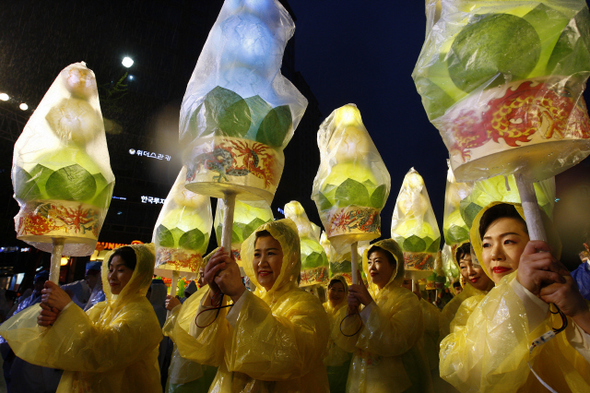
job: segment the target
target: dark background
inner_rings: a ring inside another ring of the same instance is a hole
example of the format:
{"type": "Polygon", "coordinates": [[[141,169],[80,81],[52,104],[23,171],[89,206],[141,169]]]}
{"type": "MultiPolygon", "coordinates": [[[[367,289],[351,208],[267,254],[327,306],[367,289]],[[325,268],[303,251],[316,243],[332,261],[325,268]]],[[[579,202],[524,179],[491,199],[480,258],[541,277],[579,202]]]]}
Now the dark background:
{"type": "MultiPolygon", "coordinates": [[[[178,153],[178,114],[181,100],[201,49],[223,3],[219,0],[51,1],[16,0],[3,5],[0,17],[0,89],[14,99],[0,103],[0,247],[26,246],[15,238],[13,219],[19,209],[13,198],[10,177],[13,145],[35,107],[60,71],[73,62],[84,61],[95,72],[100,88],[103,115],[117,124],[116,130],[107,134],[111,164],[117,180],[114,195],[127,200],[113,199],[99,239],[104,242],[128,243],[134,240],[149,242],[162,204],[142,203],[141,196],[166,197],[181,165],[178,153]],[[135,64],[129,71],[134,80],[125,79],[126,93],[110,98],[106,94],[126,72],[120,62],[124,56],[133,57],[135,64]],[[171,155],[171,161],[161,161],[129,154],[130,148],[171,155]],[[26,113],[18,109],[19,102],[26,102],[30,108],[26,113]]],[[[448,153],[436,129],[429,123],[410,75],[423,43],[426,21],[423,2],[297,0],[283,3],[295,19],[296,31],[285,52],[282,72],[309,100],[308,110],[285,151],[286,166],[272,206],[277,218],[283,217],[277,210],[292,200],[300,200],[312,222],[321,224],[314,204],[310,198],[312,185],[319,163],[316,135],[320,122],[335,109],[348,103],[355,103],[391,174],[392,184],[391,194],[381,216],[383,237],[389,237],[393,207],[404,176],[412,166],[423,175],[440,228],[442,220],[448,153]]],[[[578,263],[577,255],[590,231],[590,161],[586,161],[557,177],[557,198],[555,221],[564,242],[563,260],[572,268],[578,263]]],[[[0,266],[5,272],[22,271],[28,253],[4,252],[0,254],[0,266]]],[[[33,250],[37,261],[47,258],[33,250]]]]}

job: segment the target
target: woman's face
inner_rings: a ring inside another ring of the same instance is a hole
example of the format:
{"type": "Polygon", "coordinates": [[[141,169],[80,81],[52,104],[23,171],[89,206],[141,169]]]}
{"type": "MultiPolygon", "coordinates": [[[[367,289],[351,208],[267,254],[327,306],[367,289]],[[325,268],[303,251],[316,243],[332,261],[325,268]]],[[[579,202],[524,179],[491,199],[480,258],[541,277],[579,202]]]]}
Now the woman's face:
{"type": "Polygon", "coordinates": [[[385,251],[379,250],[374,250],[369,254],[368,261],[368,268],[369,274],[373,283],[381,290],[389,281],[395,269],[395,264],[390,264],[388,256],[385,251]]]}
{"type": "Polygon", "coordinates": [[[482,291],[486,291],[490,289],[494,284],[490,278],[486,275],[482,267],[478,264],[473,264],[471,258],[471,254],[466,254],[461,257],[459,262],[460,272],[463,277],[465,281],[477,289],[482,291]]]}
{"type": "Polygon", "coordinates": [[[282,248],[279,242],[271,236],[263,236],[256,239],[253,263],[253,269],[256,277],[259,284],[267,290],[270,290],[279,276],[281,271],[283,256],[282,248]]]}
{"type": "Polygon", "coordinates": [[[112,294],[119,294],[129,281],[133,273],[133,270],[127,267],[122,258],[118,255],[114,255],[116,256],[112,257],[109,265],[108,280],[111,290],[112,294]]]}
{"type": "Polygon", "coordinates": [[[525,230],[523,223],[514,218],[504,217],[492,222],[488,227],[482,240],[482,255],[483,262],[492,279],[495,283],[499,283],[504,276],[514,271],[518,268],[521,254],[529,240],[529,237],[525,230]]]}
{"type": "Polygon", "coordinates": [[[328,298],[332,307],[336,307],[344,301],[346,292],[343,284],[339,280],[331,285],[328,290],[328,298]]]}

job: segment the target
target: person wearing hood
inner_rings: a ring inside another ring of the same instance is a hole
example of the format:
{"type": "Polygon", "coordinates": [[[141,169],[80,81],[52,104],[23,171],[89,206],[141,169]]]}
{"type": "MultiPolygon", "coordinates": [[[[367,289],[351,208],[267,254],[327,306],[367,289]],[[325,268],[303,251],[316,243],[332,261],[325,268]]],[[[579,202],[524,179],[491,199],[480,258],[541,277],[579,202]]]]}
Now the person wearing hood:
{"type": "Polygon", "coordinates": [[[485,272],[495,283],[495,287],[484,297],[473,296],[462,303],[452,324],[451,333],[441,342],[440,363],[441,376],[462,392],[535,392],[544,390],[547,385],[558,392],[575,392],[590,391],[590,311],[568,271],[558,260],[561,246],[559,240],[547,216],[541,211],[548,241],[530,240],[521,205],[495,202],[483,209],[476,217],[470,232],[470,237],[477,259],[482,261],[485,272]],[[542,335],[548,332],[552,339],[542,335]],[[559,307],[559,312],[550,302],[559,307]],[[534,343],[541,336],[545,338],[534,343]]]}
{"type": "Polygon", "coordinates": [[[461,304],[467,299],[474,296],[478,296],[482,298],[494,287],[494,283],[485,273],[482,267],[471,252],[471,244],[467,242],[456,248],[454,261],[459,269],[461,283],[464,289],[450,301],[445,306],[441,312],[439,321],[440,341],[450,333],[450,326],[461,304]]]}
{"type": "Polygon", "coordinates": [[[348,285],[345,279],[341,274],[336,274],[330,281],[328,287],[328,301],[324,303],[324,308],[328,316],[330,323],[330,336],[327,347],[327,356],[323,359],[327,369],[329,384],[331,393],[345,392],[351,358],[351,353],[340,347],[337,342],[341,334],[340,325],[346,316],[347,308],[348,285]]]}
{"type": "Polygon", "coordinates": [[[0,325],[0,333],[9,343],[17,355],[32,363],[48,367],[60,368],[64,370],[57,392],[96,392],[105,393],[128,392],[161,392],[160,375],[157,360],[159,344],[162,336],[156,316],[146,294],[152,280],[155,258],[152,248],[146,245],[130,245],[115,250],[103,261],[102,279],[110,285],[104,288],[106,301],[98,303],[86,313],[70,300],[68,295],[55,284],[47,280],[43,291],[41,307],[32,307],[0,325]]]}
{"type": "Polygon", "coordinates": [[[248,291],[243,284],[239,266],[230,254],[221,248],[214,253],[205,268],[205,278],[209,288],[190,297],[183,305],[174,326],[165,325],[165,330],[176,344],[182,357],[219,367],[210,392],[328,392],[328,380],[323,360],[329,335],[329,321],[318,298],[297,287],[301,267],[299,235],[295,225],[289,218],[263,224],[241,245],[242,268],[256,287],[253,292],[248,291]],[[228,299],[233,301],[230,311],[228,299]]]}
{"type": "Polygon", "coordinates": [[[432,388],[429,369],[421,343],[424,331],[422,311],[418,297],[403,287],[404,273],[404,263],[403,254],[398,244],[392,239],[386,239],[373,244],[365,252],[363,258],[363,268],[369,280],[369,289],[362,284],[360,273],[357,271],[360,284],[350,286],[348,300],[348,316],[359,314],[361,318],[348,317],[343,324],[341,340],[344,347],[354,351],[347,384],[347,392],[373,393],[390,392],[431,392],[432,388]],[[361,304],[365,307],[358,313],[361,304]]]}

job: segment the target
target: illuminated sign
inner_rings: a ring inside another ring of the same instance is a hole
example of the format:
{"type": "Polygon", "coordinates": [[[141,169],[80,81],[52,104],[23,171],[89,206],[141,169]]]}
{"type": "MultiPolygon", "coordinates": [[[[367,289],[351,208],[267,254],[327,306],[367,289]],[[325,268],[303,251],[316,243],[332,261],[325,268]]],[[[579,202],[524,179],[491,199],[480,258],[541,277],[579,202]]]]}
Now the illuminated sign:
{"type": "Polygon", "coordinates": [[[141,199],[142,203],[159,204],[164,204],[164,203],[166,199],[165,198],[161,198],[150,196],[141,196],[141,199]]]}
{"type": "Polygon", "coordinates": [[[170,161],[172,156],[168,155],[159,153],[151,152],[144,150],[136,150],[132,148],[129,149],[129,154],[131,155],[135,155],[139,157],[146,157],[156,159],[161,161],[162,160],[170,161]]]}
{"type": "Polygon", "coordinates": [[[128,245],[128,244],[123,243],[103,242],[97,242],[96,249],[96,250],[101,251],[107,249],[105,250],[110,250],[128,245]]]}

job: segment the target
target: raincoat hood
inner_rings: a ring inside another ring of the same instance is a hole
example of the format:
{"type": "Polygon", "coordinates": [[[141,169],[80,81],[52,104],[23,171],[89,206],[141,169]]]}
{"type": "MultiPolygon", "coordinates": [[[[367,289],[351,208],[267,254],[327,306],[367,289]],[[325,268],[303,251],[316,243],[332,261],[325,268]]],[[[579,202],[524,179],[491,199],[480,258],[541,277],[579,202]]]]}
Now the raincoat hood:
{"type": "MultiPolygon", "coordinates": [[[[340,304],[335,307],[335,309],[339,309],[342,307],[347,305],[347,297],[349,292],[348,289],[348,285],[344,276],[340,274],[335,274],[330,280],[328,286],[328,292],[333,282],[338,282],[342,283],[344,290],[344,300],[340,304]]],[[[327,304],[331,307],[332,307],[331,303],[328,296],[327,304]]]]}
{"type": "MultiPolygon", "coordinates": [[[[487,276],[491,278],[490,274],[487,270],[483,262],[482,251],[482,240],[479,233],[480,223],[484,213],[494,206],[502,204],[513,205],[520,216],[525,220],[522,204],[505,202],[493,202],[477,213],[470,230],[470,240],[477,260],[473,262],[481,265],[487,276]]],[[[544,226],[548,240],[547,242],[551,248],[553,256],[560,260],[562,247],[560,239],[550,219],[541,208],[540,211],[544,226]]]]}
{"type": "Polygon", "coordinates": [[[293,287],[297,287],[301,266],[299,233],[295,224],[291,219],[280,219],[282,220],[272,221],[264,224],[259,227],[243,242],[241,249],[241,255],[244,270],[251,282],[257,286],[255,293],[267,302],[270,300],[276,299],[293,287]],[[253,268],[253,264],[255,245],[258,233],[264,231],[268,231],[274,239],[278,241],[281,246],[283,254],[283,259],[280,273],[271,289],[267,291],[259,284],[253,268]]]}
{"type": "Polygon", "coordinates": [[[402,287],[404,276],[404,262],[403,253],[400,247],[396,241],[392,239],[384,239],[373,244],[364,251],[363,258],[363,270],[369,282],[369,289],[375,294],[379,294],[379,289],[376,284],[373,283],[368,268],[368,258],[372,250],[376,247],[378,247],[390,253],[396,262],[396,266],[387,284],[381,290],[392,287],[402,287]]]}
{"type": "Polygon", "coordinates": [[[132,275],[126,286],[121,290],[120,294],[116,295],[112,294],[108,279],[109,263],[115,250],[106,255],[103,261],[101,273],[102,282],[106,283],[103,288],[108,306],[114,309],[118,309],[128,302],[128,301],[137,296],[146,296],[148,290],[152,282],[154,272],[155,260],[154,246],[151,242],[150,244],[137,244],[126,246],[131,248],[135,251],[136,259],[136,265],[132,275]]]}
{"type": "Polygon", "coordinates": [[[345,292],[345,296],[349,295],[348,294],[348,285],[345,278],[342,274],[335,274],[330,280],[328,286],[329,287],[331,286],[332,282],[337,281],[341,282],[343,284],[345,292]]]}

